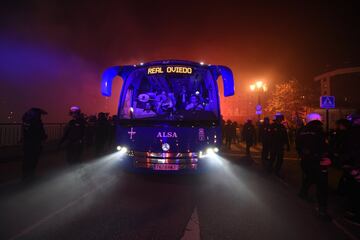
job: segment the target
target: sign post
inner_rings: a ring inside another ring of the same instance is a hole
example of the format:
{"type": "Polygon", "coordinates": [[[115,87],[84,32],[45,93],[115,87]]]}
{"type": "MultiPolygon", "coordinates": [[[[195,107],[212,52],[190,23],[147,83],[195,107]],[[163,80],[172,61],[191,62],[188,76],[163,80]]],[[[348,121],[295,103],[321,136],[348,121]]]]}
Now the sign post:
{"type": "Polygon", "coordinates": [[[329,133],[329,109],[334,109],[335,107],[335,97],[333,96],[327,96],[325,95],[320,97],[320,108],[325,109],[326,109],[326,132],[329,133]]]}

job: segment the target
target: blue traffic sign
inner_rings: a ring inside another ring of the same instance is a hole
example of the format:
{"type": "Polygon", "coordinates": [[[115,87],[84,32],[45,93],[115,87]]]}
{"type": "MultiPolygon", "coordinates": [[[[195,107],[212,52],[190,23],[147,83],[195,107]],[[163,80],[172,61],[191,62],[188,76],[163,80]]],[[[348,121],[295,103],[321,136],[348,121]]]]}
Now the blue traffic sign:
{"type": "Polygon", "coordinates": [[[262,113],[262,107],[259,103],[256,107],[256,113],[257,115],[261,115],[262,113]]]}
{"type": "Polygon", "coordinates": [[[335,97],[333,96],[321,96],[320,99],[320,108],[329,109],[331,108],[335,108],[335,97]]]}

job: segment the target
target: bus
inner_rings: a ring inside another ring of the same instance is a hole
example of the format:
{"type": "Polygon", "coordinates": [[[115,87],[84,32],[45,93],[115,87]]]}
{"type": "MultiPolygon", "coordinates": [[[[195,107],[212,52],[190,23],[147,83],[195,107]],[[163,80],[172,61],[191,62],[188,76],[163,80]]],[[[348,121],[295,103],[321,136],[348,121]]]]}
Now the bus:
{"type": "Polygon", "coordinates": [[[117,149],[121,154],[126,155],[127,162],[132,169],[155,171],[202,171],[211,160],[210,156],[218,152],[222,142],[221,131],[221,118],[219,92],[217,80],[221,75],[225,97],[234,95],[234,81],[231,69],[225,66],[178,60],[165,60],[131,65],[110,67],[102,74],[101,91],[103,96],[110,97],[114,78],[118,76],[123,80],[118,109],[118,120],[116,128],[116,137],[117,149]]]}

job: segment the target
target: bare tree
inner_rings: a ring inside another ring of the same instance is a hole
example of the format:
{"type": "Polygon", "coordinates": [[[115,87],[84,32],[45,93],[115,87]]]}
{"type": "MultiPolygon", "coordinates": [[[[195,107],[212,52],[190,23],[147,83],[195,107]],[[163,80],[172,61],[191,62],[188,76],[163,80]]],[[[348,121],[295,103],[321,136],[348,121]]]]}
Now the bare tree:
{"type": "Polygon", "coordinates": [[[306,108],[313,107],[315,101],[315,97],[314,90],[310,88],[307,88],[299,84],[300,83],[294,78],[275,85],[275,88],[267,102],[265,110],[271,114],[278,112],[280,112],[286,116],[289,120],[294,118],[296,116],[302,116],[306,108]]]}

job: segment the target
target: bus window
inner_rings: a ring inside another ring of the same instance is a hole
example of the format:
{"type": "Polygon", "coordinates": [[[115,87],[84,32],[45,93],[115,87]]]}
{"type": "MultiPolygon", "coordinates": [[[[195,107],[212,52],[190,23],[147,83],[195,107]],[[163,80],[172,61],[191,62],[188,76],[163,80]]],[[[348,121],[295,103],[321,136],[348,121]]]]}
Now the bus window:
{"type": "Polygon", "coordinates": [[[129,87],[126,92],[124,104],[122,110],[120,114],[120,117],[124,119],[130,119],[131,117],[131,105],[133,92],[133,88],[131,87],[129,87]]]}
{"type": "Polygon", "coordinates": [[[128,80],[132,84],[128,84],[128,89],[124,89],[126,93],[123,103],[120,106],[120,119],[128,119],[130,118],[142,120],[150,119],[155,120],[182,121],[207,120],[212,121],[218,119],[219,115],[218,97],[214,81],[209,71],[205,69],[198,69],[194,68],[192,74],[158,74],[148,75],[146,69],[137,69],[130,75],[128,80]]]}

